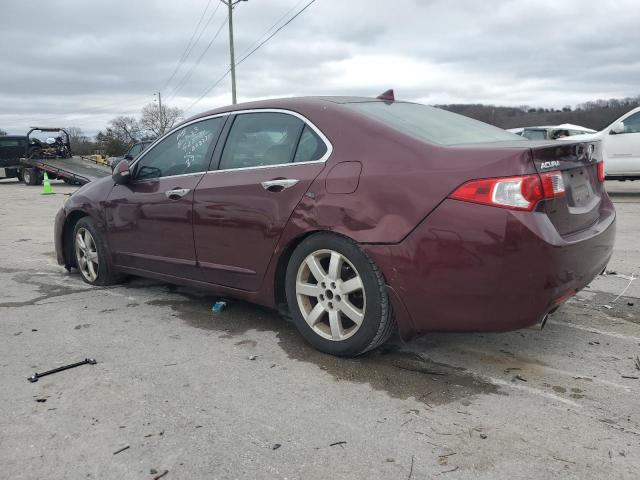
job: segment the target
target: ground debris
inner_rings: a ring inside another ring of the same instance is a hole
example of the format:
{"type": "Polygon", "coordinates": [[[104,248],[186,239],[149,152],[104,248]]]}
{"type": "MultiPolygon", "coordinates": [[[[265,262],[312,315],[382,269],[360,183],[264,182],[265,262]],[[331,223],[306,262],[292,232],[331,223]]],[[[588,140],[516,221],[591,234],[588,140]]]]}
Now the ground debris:
{"type": "Polygon", "coordinates": [[[637,354],[634,361],[635,367],[638,370],[640,370],[640,358],[637,354]]]}
{"type": "Polygon", "coordinates": [[[271,445],[271,450],[275,450],[279,449],[282,445],[283,444],[277,443],[273,443],[275,444],[271,445]]]}
{"type": "Polygon", "coordinates": [[[223,301],[218,301],[213,305],[211,310],[212,310],[213,313],[218,313],[224,310],[227,306],[227,302],[223,301]]]}
{"type": "Polygon", "coordinates": [[[628,379],[640,379],[640,377],[632,375],[621,375],[621,378],[628,379]]]}
{"type": "Polygon", "coordinates": [[[331,443],[329,446],[331,447],[339,445],[341,446],[348,443],[345,441],[336,441],[338,442],[331,443]]]}
{"type": "Polygon", "coordinates": [[[517,374],[512,378],[512,382],[515,382],[517,380],[525,382],[527,382],[527,381],[522,375],[518,374],[517,374]]]}
{"type": "Polygon", "coordinates": [[[130,448],[130,446],[129,445],[125,445],[127,446],[121,448],[114,452],[113,451],[113,455],[116,455],[130,448]]]}
{"type": "Polygon", "coordinates": [[[168,474],[168,470],[164,470],[163,472],[153,477],[153,480],[158,480],[168,474]]]}

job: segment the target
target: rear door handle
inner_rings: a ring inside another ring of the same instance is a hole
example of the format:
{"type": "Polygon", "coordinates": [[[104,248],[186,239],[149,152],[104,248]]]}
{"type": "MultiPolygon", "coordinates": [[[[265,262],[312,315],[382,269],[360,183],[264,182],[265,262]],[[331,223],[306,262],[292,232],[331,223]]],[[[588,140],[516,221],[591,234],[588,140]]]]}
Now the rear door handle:
{"type": "Polygon", "coordinates": [[[262,187],[266,190],[273,192],[279,192],[295,185],[300,181],[296,179],[277,179],[273,180],[261,182],[262,187]]]}
{"type": "Polygon", "coordinates": [[[188,194],[191,190],[189,189],[180,189],[176,188],[176,189],[169,190],[165,192],[166,197],[172,200],[177,200],[183,197],[188,194]]]}

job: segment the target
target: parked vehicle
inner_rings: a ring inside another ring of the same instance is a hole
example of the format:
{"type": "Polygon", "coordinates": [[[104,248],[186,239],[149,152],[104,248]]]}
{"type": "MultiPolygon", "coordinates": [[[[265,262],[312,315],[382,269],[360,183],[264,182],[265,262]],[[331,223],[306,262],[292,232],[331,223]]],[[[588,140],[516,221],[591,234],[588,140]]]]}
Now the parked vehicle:
{"type": "Polygon", "coordinates": [[[202,288],[274,308],[287,305],[300,333],[316,348],[335,355],[355,356],[381,345],[397,326],[403,339],[428,331],[503,331],[543,324],[547,315],[603,271],[613,251],[615,211],[605,189],[599,143],[534,142],[489,125],[440,109],[394,100],[391,91],[376,99],[344,97],[295,98],[254,102],[217,109],[189,118],[146,149],[134,162],[121,161],[110,178],[89,183],[71,196],[57,215],[55,225],[57,260],[68,269],[78,268],[85,283],[108,286],[121,280],[123,274],[139,275],[202,288]]]}
{"type": "Polygon", "coordinates": [[[562,125],[550,126],[541,126],[527,127],[508,129],[508,131],[532,140],[554,140],[583,134],[596,133],[596,130],[590,129],[576,125],[570,124],[560,124],[562,125]]]}
{"type": "Polygon", "coordinates": [[[69,134],[63,128],[39,127],[32,127],[27,134],[27,146],[24,157],[20,159],[21,169],[21,177],[26,185],[42,185],[44,171],[48,173],[49,178],[63,180],[67,183],[81,185],[96,179],[110,176],[110,168],[86,157],[73,156],[71,148],[69,134]],[[43,142],[34,136],[34,132],[51,133],[57,135],[48,138],[43,142]]]}
{"type": "Polygon", "coordinates": [[[21,180],[21,168],[20,159],[25,153],[28,144],[28,140],[26,136],[10,135],[12,136],[0,136],[0,178],[16,178],[21,180]]]}
{"type": "Polygon", "coordinates": [[[153,143],[153,141],[144,141],[133,144],[127,151],[124,155],[120,156],[110,157],[109,161],[111,168],[114,168],[120,161],[125,160],[131,161],[135,159],[143,150],[153,143]]]}
{"type": "Polygon", "coordinates": [[[640,179],[640,107],[637,107],[619,118],[601,131],[588,135],[582,135],[575,139],[579,141],[591,141],[598,140],[602,142],[606,179],[626,181],[640,179]]]}

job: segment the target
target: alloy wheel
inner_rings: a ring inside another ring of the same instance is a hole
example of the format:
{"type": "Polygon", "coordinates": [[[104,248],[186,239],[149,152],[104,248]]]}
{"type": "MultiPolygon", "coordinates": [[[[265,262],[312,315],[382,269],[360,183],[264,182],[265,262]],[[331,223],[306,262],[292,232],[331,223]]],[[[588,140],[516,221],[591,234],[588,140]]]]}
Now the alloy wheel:
{"type": "Polygon", "coordinates": [[[89,230],[83,228],[79,228],[76,234],[75,243],[75,248],[78,267],[84,277],[91,282],[95,282],[98,276],[99,266],[99,258],[96,244],[94,239],[89,230]]]}
{"type": "Polygon", "coordinates": [[[298,269],[295,287],[297,302],[304,319],[314,332],[323,338],[335,341],[346,340],[355,334],[363,323],[366,309],[366,300],[363,282],[361,277],[351,262],[343,255],[333,250],[321,249],[308,255],[298,269]]]}

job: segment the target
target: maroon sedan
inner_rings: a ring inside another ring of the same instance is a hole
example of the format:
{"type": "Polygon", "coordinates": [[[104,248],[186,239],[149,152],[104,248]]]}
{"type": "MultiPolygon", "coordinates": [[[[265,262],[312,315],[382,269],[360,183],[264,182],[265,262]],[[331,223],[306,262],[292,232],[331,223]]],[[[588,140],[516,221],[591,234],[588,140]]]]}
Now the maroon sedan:
{"type": "Polygon", "coordinates": [[[55,239],[59,264],[79,270],[84,281],[96,285],[114,284],[127,273],[198,287],[271,307],[287,306],[301,334],[318,349],[336,355],[355,356],[381,345],[397,326],[402,339],[427,331],[504,331],[540,324],[559,304],[587,285],[609,262],[615,237],[615,211],[605,190],[602,158],[599,143],[533,142],[486,124],[442,110],[383,96],[379,99],[338,97],[296,98],[255,102],[216,109],[190,118],[151,145],[131,164],[120,162],[111,177],[87,184],[70,197],[56,218],[55,239]]]}

